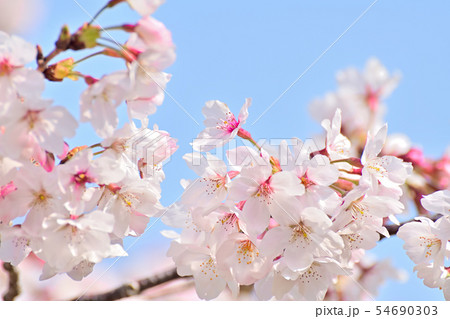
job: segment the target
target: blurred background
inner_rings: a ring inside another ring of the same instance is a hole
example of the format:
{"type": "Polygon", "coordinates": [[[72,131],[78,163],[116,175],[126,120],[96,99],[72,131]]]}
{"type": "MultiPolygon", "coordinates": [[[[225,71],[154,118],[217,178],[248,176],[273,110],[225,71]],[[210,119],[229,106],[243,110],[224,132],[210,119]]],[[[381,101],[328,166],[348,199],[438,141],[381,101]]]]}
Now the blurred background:
{"type": "MultiPolygon", "coordinates": [[[[177,48],[177,61],[166,72],[174,74],[166,89],[170,94],[150,121],[177,138],[180,148],[165,167],[166,179],[163,183],[162,203],[167,206],[177,200],[183,191],[178,181],[182,178],[196,178],[182,159],[182,155],[191,151],[189,144],[202,129],[201,108],[207,100],[218,99],[226,103],[237,114],[247,96],[253,99],[249,119],[244,127],[256,138],[308,138],[322,131],[308,113],[309,101],[336,89],[335,72],[353,65],[361,70],[369,57],[376,56],[391,72],[400,71],[402,75],[400,85],[386,102],[388,109],[386,117],[390,133],[404,133],[430,157],[439,157],[445,152],[450,136],[450,108],[448,95],[450,91],[450,18],[450,1],[394,1],[380,0],[266,113],[254,123],[292,82],[371,5],[373,1],[335,0],[299,1],[246,1],[168,0],[153,16],[163,22],[171,32],[177,48]],[[178,106],[186,109],[195,122],[178,106]]],[[[95,267],[94,273],[80,283],[74,282],[63,274],[41,283],[53,298],[62,299],[74,297],[88,289],[88,294],[115,287],[121,283],[149,275],[171,266],[171,260],[164,256],[170,242],[159,233],[168,228],[159,221],[151,220],[148,231],[138,240],[132,238],[124,243],[129,256],[118,260],[105,261],[95,267]]],[[[0,29],[20,35],[30,42],[41,45],[45,55],[51,50],[62,25],[67,23],[73,32],[105,4],[107,0],[0,0],[0,29]]],[[[402,249],[402,242],[395,237],[382,242],[370,252],[377,258],[389,258],[394,266],[405,270],[410,276],[405,282],[388,281],[380,290],[377,300],[443,300],[441,291],[425,287],[412,271],[413,265],[402,249]]],[[[44,97],[55,99],[55,103],[66,107],[79,119],[79,96],[86,86],[83,81],[73,82],[67,79],[61,83],[48,83],[44,97]]],[[[97,21],[104,27],[137,22],[140,17],[125,4],[103,13],[97,21]]],[[[98,57],[80,64],[79,71],[98,77],[105,73],[124,68],[122,61],[98,57]]],[[[100,142],[89,124],[82,124],[77,131],[77,137],[69,141],[70,147],[100,142]]],[[[162,295],[183,290],[172,299],[197,299],[193,291],[169,286],[162,295]]],[[[38,279],[39,272],[28,271],[23,274],[24,285],[31,289],[38,279]]],[[[110,33],[118,42],[128,39],[125,34],[116,31],[110,33]]],[[[128,119],[123,105],[119,110],[122,125],[128,119]]],[[[69,56],[82,57],[69,52],[60,58],[69,56]]]]}

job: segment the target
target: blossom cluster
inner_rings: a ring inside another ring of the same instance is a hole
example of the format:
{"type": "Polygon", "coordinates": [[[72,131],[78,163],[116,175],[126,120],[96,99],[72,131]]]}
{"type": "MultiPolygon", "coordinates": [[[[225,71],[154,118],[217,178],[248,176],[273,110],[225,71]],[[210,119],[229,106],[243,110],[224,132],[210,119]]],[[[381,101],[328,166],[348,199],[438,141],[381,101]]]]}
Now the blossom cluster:
{"type": "MultiPolygon", "coordinates": [[[[324,129],[323,138],[303,141],[297,138],[281,141],[278,146],[260,145],[243,127],[247,119],[250,99],[246,100],[237,118],[224,103],[216,100],[207,102],[203,109],[205,128],[192,143],[194,152],[184,156],[188,166],[200,177],[192,181],[182,180],[183,195],[162,218],[167,225],[183,229],[180,234],[167,230],[164,235],[173,239],[167,256],[172,256],[180,276],[193,275],[198,296],[205,299],[215,299],[227,286],[234,295],[238,294],[240,286],[253,285],[259,299],[296,300],[350,299],[372,298],[381,282],[388,277],[399,278],[403,277],[386,261],[367,266],[366,251],[375,247],[381,238],[390,236],[387,225],[400,225],[396,216],[403,214],[410,195],[408,181],[418,174],[411,158],[411,147],[401,138],[387,138],[387,124],[382,124],[382,99],[390,93],[397,83],[398,76],[390,76],[378,60],[370,59],[364,74],[352,69],[338,73],[340,87],[336,93],[329,93],[324,100],[314,100],[311,108],[324,129]],[[209,153],[214,148],[223,146],[238,135],[245,144],[226,151],[226,161],[209,153]]],[[[443,223],[438,229],[449,234],[443,223]]],[[[418,242],[413,242],[410,247],[418,247],[418,242]]]]}
{"type": "Polygon", "coordinates": [[[413,268],[417,273],[418,277],[424,280],[424,284],[431,288],[438,288],[442,289],[446,300],[450,300],[450,267],[446,267],[445,263],[450,256],[450,190],[441,190],[433,193],[422,198],[421,202],[424,208],[431,212],[437,213],[439,218],[433,220],[428,217],[422,216],[416,217],[417,222],[410,222],[400,227],[397,236],[405,241],[404,248],[408,256],[417,265],[413,268]]]}
{"type": "MultiPolygon", "coordinates": [[[[450,210],[450,147],[440,159],[434,160],[425,157],[421,149],[412,145],[408,137],[402,134],[396,134],[388,136],[382,153],[397,156],[413,165],[413,171],[403,187],[404,191],[403,203],[411,202],[415,204],[418,215],[415,220],[404,224],[397,233],[398,237],[404,240],[406,253],[417,266],[413,269],[417,272],[418,277],[424,279],[424,284],[432,288],[441,288],[446,299],[450,301],[450,292],[449,267],[444,266],[450,254],[449,242],[450,238],[450,232],[448,215],[450,210]]],[[[314,100],[309,107],[315,119],[325,117],[339,106],[343,109],[343,115],[342,129],[355,144],[357,149],[362,148],[361,141],[366,137],[364,128],[375,130],[381,126],[386,107],[383,102],[397,85],[401,76],[397,73],[392,77],[383,65],[376,59],[372,58],[368,61],[364,73],[359,73],[356,69],[352,68],[337,73],[337,80],[339,87],[336,92],[328,93],[324,98],[314,100]]]]}
{"type": "Polygon", "coordinates": [[[306,143],[294,138],[290,148],[287,141],[282,141],[277,149],[260,146],[242,126],[246,120],[250,101],[246,100],[237,120],[224,103],[217,101],[208,101],[203,109],[206,128],[193,143],[195,152],[185,155],[186,162],[200,177],[193,181],[182,181],[185,189],[182,197],[162,219],[167,225],[183,228],[182,234],[166,233],[174,238],[168,255],[173,257],[180,275],[193,275],[199,296],[206,299],[215,298],[227,286],[236,294],[240,285],[255,285],[256,294],[262,299],[322,300],[337,275],[349,275],[366,250],[375,247],[381,235],[390,236],[383,224],[385,219],[402,213],[404,206],[400,200],[403,192],[401,187],[412,172],[412,165],[394,156],[380,156],[387,134],[386,124],[374,134],[369,133],[362,157],[353,157],[351,142],[341,133],[341,109],[336,111],[331,121],[326,119],[321,122],[327,136],[322,144],[306,143]],[[227,163],[209,153],[201,155],[204,146],[223,144],[236,135],[251,142],[255,147],[241,146],[227,151],[227,163]]]}
{"type": "MultiPolygon", "coordinates": [[[[0,33],[0,259],[17,266],[31,251],[45,263],[40,279],[47,279],[59,273],[66,273],[75,280],[80,280],[91,272],[94,265],[106,257],[126,256],[122,241],[125,236],[139,236],[144,232],[150,217],[158,215],[162,209],[160,202],[161,192],[160,184],[164,178],[163,163],[177,149],[176,140],[156,126],[148,129],[148,118],[164,100],[164,89],[171,76],[162,71],[174,61],[175,55],[171,35],[162,23],[147,15],[153,12],[162,1],[129,1],[130,5],[145,16],[135,25],[126,25],[119,27],[130,34],[128,41],[116,49],[99,45],[101,27],[86,23],[72,35],[63,26],[55,48],[47,57],[43,57],[42,50],[18,37],[0,33]],[[65,107],[52,105],[52,101],[42,97],[46,80],[61,81],[66,78],[75,79],[82,77],[88,86],[80,98],[80,120],[91,123],[101,141],[93,146],[78,146],[71,150],[65,141],[75,135],[79,123],[65,107]],[[81,50],[100,46],[102,50],[86,58],[102,55],[124,59],[127,69],[107,74],[98,79],[74,70],[78,64],[71,57],[48,66],[49,60],[61,52],[68,50],[81,50]],[[116,110],[125,101],[131,121],[119,129],[116,110]],[[26,66],[37,58],[38,70],[26,66]],[[139,128],[133,119],[140,120],[142,124],[139,128]]],[[[122,1],[109,1],[105,8],[112,7],[122,1]]]]}

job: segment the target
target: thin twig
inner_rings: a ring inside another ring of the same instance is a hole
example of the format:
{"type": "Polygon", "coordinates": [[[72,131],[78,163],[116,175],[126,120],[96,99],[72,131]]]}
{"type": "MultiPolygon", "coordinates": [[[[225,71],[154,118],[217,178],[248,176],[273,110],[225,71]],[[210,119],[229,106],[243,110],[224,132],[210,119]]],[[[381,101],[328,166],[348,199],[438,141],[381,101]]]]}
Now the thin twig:
{"type": "Polygon", "coordinates": [[[4,295],[3,296],[3,300],[8,301],[13,301],[20,293],[19,281],[19,277],[18,273],[13,265],[12,265],[8,262],[4,262],[3,265],[4,270],[6,270],[8,274],[9,278],[9,284],[8,289],[4,295]]]}
{"type": "Polygon", "coordinates": [[[148,289],[171,281],[180,278],[175,269],[172,269],[167,272],[150,277],[139,280],[135,282],[125,284],[117,288],[105,293],[95,295],[87,296],[82,296],[78,298],[72,299],[75,301],[112,301],[137,295],[148,289]]]}

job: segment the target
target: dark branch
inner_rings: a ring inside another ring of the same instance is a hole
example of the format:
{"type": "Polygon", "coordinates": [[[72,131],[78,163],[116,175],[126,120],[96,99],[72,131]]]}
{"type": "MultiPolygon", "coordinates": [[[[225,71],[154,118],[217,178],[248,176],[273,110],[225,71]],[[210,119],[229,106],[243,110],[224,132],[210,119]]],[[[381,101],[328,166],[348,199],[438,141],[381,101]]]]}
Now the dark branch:
{"type": "Polygon", "coordinates": [[[4,264],[3,262],[3,269],[7,271],[9,278],[9,284],[8,289],[4,295],[3,296],[3,300],[8,301],[13,301],[20,293],[19,280],[19,276],[14,266],[12,266],[9,262],[5,262],[4,264]]]}
{"type": "Polygon", "coordinates": [[[168,282],[176,279],[180,278],[175,269],[172,269],[164,273],[160,274],[147,278],[142,279],[135,282],[125,284],[115,289],[108,292],[96,295],[88,296],[82,296],[78,298],[72,299],[75,301],[111,301],[138,295],[145,290],[168,282]]]}
{"type": "MultiPolygon", "coordinates": [[[[401,225],[396,225],[394,224],[385,226],[390,235],[396,235],[400,227],[408,223],[413,222],[418,222],[415,220],[408,220],[410,221],[406,221],[399,224],[401,225]]],[[[429,218],[433,221],[435,221],[439,218],[443,216],[439,215],[437,216],[427,217],[429,218]]],[[[380,240],[384,238],[386,237],[382,235],[380,235],[380,236],[380,240]]],[[[421,217],[425,217],[427,216],[423,216],[421,217]]]]}

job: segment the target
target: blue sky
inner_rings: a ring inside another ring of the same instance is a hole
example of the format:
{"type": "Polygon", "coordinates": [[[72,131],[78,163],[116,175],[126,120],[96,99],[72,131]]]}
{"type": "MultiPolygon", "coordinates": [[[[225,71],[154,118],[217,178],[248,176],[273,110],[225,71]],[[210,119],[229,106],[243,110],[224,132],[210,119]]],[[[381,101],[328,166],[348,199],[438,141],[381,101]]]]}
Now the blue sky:
{"type": "MultiPolygon", "coordinates": [[[[165,167],[166,180],[163,184],[163,204],[168,205],[180,196],[182,189],[179,183],[180,178],[195,178],[180,157],[190,151],[190,141],[202,130],[178,105],[183,106],[198,123],[202,122],[201,108],[206,100],[217,99],[226,102],[233,111],[238,112],[247,96],[253,99],[248,124],[244,128],[250,131],[255,138],[308,138],[321,131],[319,125],[309,116],[307,106],[312,99],[336,88],[334,77],[337,70],[351,66],[362,68],[369,57],[377,56],[390,71],[398,70],[404,75],[399,86],[387,101],[388,109],[386,118],[390,133],[405,133],[430,156],[438,157],[444,152],[449,140],[450,115],[448,97],[450,82],[450,43],[448,39],[450,2],[444,0],[429,2],[415,0],[405,1],[380,0],[264,115],[255,124],[251,125],[284,90],[332,43],[338,38],[373,1],[243,1],[169,0],[153,15],[171,30],[177,49],[177,61],[166,71],[174,75],[166,90],[174,98],[167,97],[164,103],[150,120],[179,140],[180,149],[165,167]]],[[[29,41],[41,44],[45,52],[49,52],[62,24],[67,23],[73,31],[90,17],[73,1],[42,0],[44,7],[43,18],[34,29],[22,34],[29,41]]],[[[442,300],[441,291],[424,287],[414,274],[406,284],[390,282],[381,289],[379,300],[442,300]]],[[[168,243],[158,232],[166,227],[157,222],[129,252],[130,257],[121,260],[113,267],[124,271],[140,258],[140,254],[149,254],[155,246],[165,247],[168,243]]],[[[61,83],[47,85],[46,96],[67,107],[78,118],[78,98],[85,86],[82,81],[74,82],[67,80],[61,83]]],[[[410,271],[413,266],[401,248],[402,242],[394,238],[382,242],[374,251],[379,257],[389,257],[395,265],[410,271]]],[[[130,10],[125,3],[105,13],[98,20],[103,27],[137,21],[138,15],[130,10]]],[[[114,59],[95,58],[82,64],[80,71],[97,76],[125,66],[114,59]]],[[[81,125],[77,137],[70,141],[71,146],[96,143],[100,140],[88,125],[81,125]]],[[[78,0],[78,2],[92,16],[106,1],[78,0]]],[[[120,112],[122,124],[127,120],[123,105],[120,112]]],[[[115,31],[112,36],[120,41],[126,38],[115,31]]]]}

